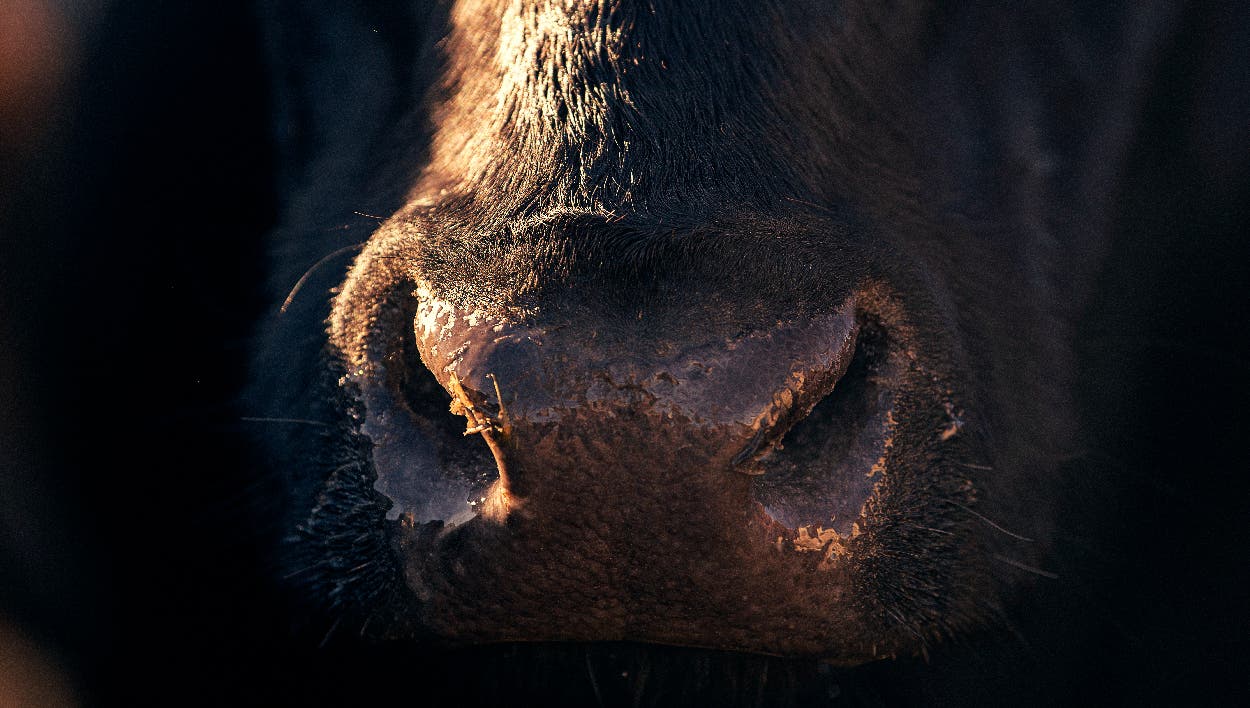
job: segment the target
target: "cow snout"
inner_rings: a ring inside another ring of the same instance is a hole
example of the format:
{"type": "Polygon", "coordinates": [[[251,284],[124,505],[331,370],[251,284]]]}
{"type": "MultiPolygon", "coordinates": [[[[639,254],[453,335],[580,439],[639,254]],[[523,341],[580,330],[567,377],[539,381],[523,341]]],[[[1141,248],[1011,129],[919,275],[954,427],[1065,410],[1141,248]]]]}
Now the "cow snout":
{"type": "MultiPolygon", "coordinates": [[[[593,229],[568,238],[530,234],[463,250],[453,273],[433,252],[439,230],[396,228],[362,255],[336,301],[330,339],[345,370],[339,381],[366,466],[335,468],[359,513],[384,517],[387,572],[402,579],[414,625],[449,641],[618,639],[793,652],[827,651],[830,637],[852,637],[875,620],[847,598],[857,582],[875,580],[880,534],[896,527],[876,509],[910,488],[906,476],[889,476],[891,456],[961,437],[930,427],[947,419],[945,401],[889,289],[856,271],[832,280],[802,266],[801,233],[770,254],[771,266],[752,265],[754,230],[727,230],[718,241],[691,235],[650,238],[593,229]],[[911,429],[897,424],[898,410],[924,411],[911,429]],[[753,287],[751,278],[765,267],[775,274],[772,287],[753,287]]],[[[846,660],[889,652],[889,641],[844,648],[846,660]]]]}

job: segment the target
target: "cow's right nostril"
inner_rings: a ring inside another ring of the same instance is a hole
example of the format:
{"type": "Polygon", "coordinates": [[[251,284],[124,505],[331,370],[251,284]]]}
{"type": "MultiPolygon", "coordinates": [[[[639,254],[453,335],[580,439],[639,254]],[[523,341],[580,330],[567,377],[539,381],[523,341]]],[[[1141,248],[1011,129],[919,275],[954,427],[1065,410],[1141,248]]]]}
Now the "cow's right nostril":
{"type": "Polygon", "coordinates": [[[793,424],[757,460],[756,496],[772,517],[791,529],[814,525],[845,535],[852,534],[864,504],[884,476],[885,456],[890,448],[894,425],[892,413],[902,366],[900,353],[892,347],[886,330],[878,323],[867,319],[861,325],[853,357],[831,393],[818,402],[807,415],[793,424]]]}
{"type": "Polygon", "coordinates": [[[490,493],[498,475],[490,451],[477,436],[464,436],[464,419],[448,408],[456,404],[430,370],[422,364],[411,327],[402,327],[379,350],[388,354],[371,358],[364,369],[344,377],[344,382],[356,384],[365,407],[360,418],[361,430],[371,441],[373,466],[377,476],[373,487],[392,502],[387,517],[393,519],[408,513],[416,523],[439,522],[453,526],[473,518],[490,493]]]}

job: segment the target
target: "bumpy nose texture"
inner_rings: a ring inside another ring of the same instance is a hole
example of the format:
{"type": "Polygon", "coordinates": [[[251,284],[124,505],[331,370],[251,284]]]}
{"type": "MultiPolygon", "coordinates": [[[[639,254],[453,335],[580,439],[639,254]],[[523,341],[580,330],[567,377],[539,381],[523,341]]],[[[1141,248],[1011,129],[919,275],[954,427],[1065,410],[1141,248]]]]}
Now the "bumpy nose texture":
{"type": "Polygon", "coordinates": [[[646,329],[648,320],[604,318],[596,328],[539,312],[521,321],[443,301],[422,290],[415,324],[417,344],[426,365],[461,404],[469,418],[493,445],[508,492],[517,498],[567,496],[570,480],[593,477],[601,494],[619,484],[631,486],[641,482],[695,495],[732,494],[747,504],[750,486],[724,480],[732,469],[751,473],[754,453],[805,413],[832,388],[850,361],[857,331],[852,300],[835,313],[815,320],[776,323],[765,329],[692,339],[686,330],[671,338],[646,329]]]}

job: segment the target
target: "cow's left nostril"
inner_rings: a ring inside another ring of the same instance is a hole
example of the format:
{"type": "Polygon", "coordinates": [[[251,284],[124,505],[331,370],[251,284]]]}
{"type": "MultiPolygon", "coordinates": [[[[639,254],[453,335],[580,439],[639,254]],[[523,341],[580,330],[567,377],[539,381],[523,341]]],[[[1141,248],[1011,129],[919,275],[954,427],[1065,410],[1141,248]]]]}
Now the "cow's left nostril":
{"type": "Polygon", "coordinates": [[[755,462],[757,473],[755,495],[772,517],[791,529],[814,526],[849,534],[877,483],[882,479],[893,432],[892,412],[901,362],[882,325],[867,320],[861,325],[853,357],[832,391],[783,434],[755,462]]]}

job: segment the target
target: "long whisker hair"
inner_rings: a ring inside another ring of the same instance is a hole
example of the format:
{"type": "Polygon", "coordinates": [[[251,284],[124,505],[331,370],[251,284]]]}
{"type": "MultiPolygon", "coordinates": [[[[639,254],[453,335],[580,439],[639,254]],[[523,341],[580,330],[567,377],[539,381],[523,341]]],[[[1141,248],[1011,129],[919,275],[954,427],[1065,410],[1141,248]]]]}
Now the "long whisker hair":
{"type": "Polygon", "coordinates": [[[362,250],[366,244],[360,243],[340,248],[324,256],[309,267],[297,281],[292,288],[279,309],[280,314],[285,314],[297,295],[312,275],[324,265],[335,258],[350,252],[362,250]]]}

